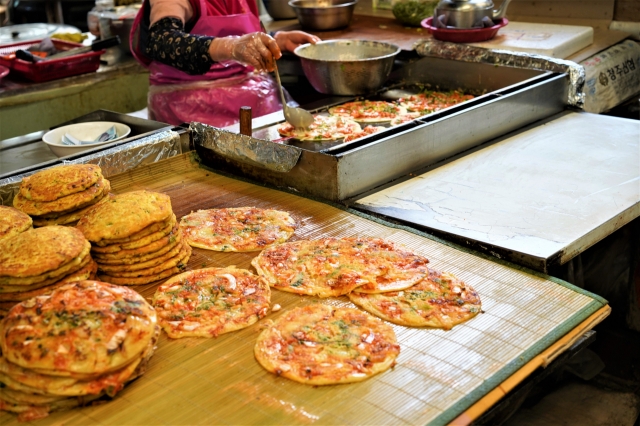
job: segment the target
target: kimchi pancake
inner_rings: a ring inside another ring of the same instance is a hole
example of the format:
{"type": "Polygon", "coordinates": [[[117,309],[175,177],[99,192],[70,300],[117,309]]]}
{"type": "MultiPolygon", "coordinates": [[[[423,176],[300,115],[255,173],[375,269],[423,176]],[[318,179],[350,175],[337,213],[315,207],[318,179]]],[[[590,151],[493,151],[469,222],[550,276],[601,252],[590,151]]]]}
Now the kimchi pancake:
{"type": "Polygon", "coordinates": [[[383,319],[400,325],[416,327],[430,327],[448,329],[477,315],[481,310],[480,298],[474,289],[449,273],[430,270],[429,276],[408,289],[399,291],[375,294],[366,294],[353,292],[348,295],[351,301],[365,310],[383,319]]]}
{"type": "Polygon", "coordinates": [[[89,241],[96,242],[103,240],[119,239],[128,237],[157,222],[163,222],[173,214],[169,196],[155,192],[141,190],[119,194],[97,206],[80,219],[77,226],[89,241]]]}
{"type": "Polygon", "coordinates": [[[8,371],[0,371],[14,380],[13,384],[18,383],[22,386],[28,386],[22,390],[31,389],[46,394],[60,396],[70,396],[92,394],[103,392],[112,395],[119,391],[126,382],[134,379],[140,375],[146,367],[148,361],[155,351],[155,347],[161,328],[156,324],[152,333],[147,341],[146,346],[140,354],[129,362],[116,370],[101,374],[91,373],[70,373],[54,371],[55,374],[48,374],[52,372],[35,369],[21,369],[29,373],[21,373],[18,366],[13,365],[8,371]]]}
{"type": "Polygon", "coordinates": [[[109,181],[103,178],[85,190],[83,191],[70,194],[52,201],[36,201],[28,200],[19,193],[14,197],[13,204],[14,207],[32,216],[39,216],[51,214],[62,214],[77,210],[96,203],[98,199],[110,190],[110,185],[109,181]]]}
{"type": "Polygon", "coordinates": [[[92,164],[71,164],[69,165],[62,165],[43,170],[25,178],[21,181],[19,192],[21,196],[28,200],[39,201],[53,201],[71,194],[81,192],[87,189],[102,179],[103,177],[100,167],[92,164]]]}
{"type": "Polygon", "coordinates": [[[159,240],[173,232],[178,232],[178,224],[174,222],[173,224],[169,223],[163,228],[158,231],[145,236],[137,240],[124,243],[113,244],[106,246],[93,246],[92,251],[96,253],[115,253],[123,250],[127,250],[144,247],[155,241],[159,240]]]}
{"type": "Polygon", "coordinates": [[[343,295],[367,285],[370,289],[377,289],[382,286],[407,288],[426,276],[428,260],[401,249],[382,239],[349,237],[351,238],[326,238],[322,240],[304,240],[279,244],[264,250],[251,262],[261,276],[265,277],[273,288],[294,293],[327,297],[343,295]]]}
{"type": "Polygon", "coordinates": [[[46,282],[53,283],[63,278],[63,277],[80,269],[86,265],[91,261],[90,250],[90,244],[87,240],[87,248],[81,252],[79,256],[75,258],[54,270],[36,276],[24,277],[0,276],[0,285],[18,286],[23,285],[29,286],[46,282]]]}
{"type": "Polygon", "coordinates": [[[128,364],[144,350],[155,331],[156,315],[154,310],[141,295],[130,289],[96,281],[87,280],[65,285],[48,294],[24,301],[12,308],[1,324],[0,347],[7,360],[22,367],[58,375],[86,374],[95,375],[114,371],[128,364]]]}
{"type": "Polygon", "coordinates": [[[353,289],[357,292],[370,293],[378,293],[405,289],[415,284],[428,275],[428,269],[427,264],[430,262],[424,257],[383,239],[370,239],[368,242],[366,257],[373,262],[380,272],[375,280],[353,289]]]}
{"type": "Polygon", "coordinates": [[[313,123],[307,128],[297,128],[287,122],[280,125],[277,130],[281,136],[294,138],[303,141],[315,141],[317,142],[338,140],[350,135],[361,131],[361,126],[355,121],[345,117],[335,116],[331,116],[315,115],[313,123]]]}
{"type": "Polygon", "coordinates": [[[425,114],[418,112],[407,112],[407,113],[400,115],[392,120],[390,123],[391,126],[394,126],[402,124],[416,119],[420,117],[425,114]]]}
{"type": "Polygon", "coordinates": [[[344,142],[348,142],[368,136],[372,134],[377,133],[385,129],[385,127],[379,126],[377,126],[367,125],[361,132],[352,134],[347,136],[344,138],[344,142]]]}
{"type": "Polygon", "coordinates": [[[139,270],[152,268],[158,266],[163,263],[170,260],[178,255],[184,248],[183,243],[181,243],[176,245],[169,251],[159,256],[143,262],[133,262],[121,265],[113,265],[100,263],[100,270],[104,272],[113,272],[117,273],[122,272],[133,272],[139,270]]]}
{"type": "Polygon", "coordinates": [[[80,231],[74,228],[59,226],[52,226],[40,228],[31,229],[9,239],[0,240],[0,277],[29,277],[41,275],[57,269],[81,255],[86,248],[87,241],[80,231]]]}
{"type": "Polygon", "coordinates": [[[151,304],[157,309],[159,323],[170,338],[191,337],[216,337],[221,334],[245,328],[267,315],[270,304],[270,286],[260,278],[247,270],[230,267],[226,268],[205,268],[185,272],[171,278],[157,288],[151,304]]]}
{"type": "Polygon", "coordinates": [[[24,212],[12,207],[0,205],[0,240],[2,240],[21,233],[31,228],[32,226],[32,218],[24,212]]]}
{"type": "Polygon", "coordinates": [[[22,374],[11,375],[4,372],[0,371],[0,381],[10,388],[19,391],[44,395],[59,396],[78,396],[96,394],[109,390],[109,392],[120,390],[129,377],[133,374],[142,358],[138,358],[119,370],[112,372],[106,373],[92,380],[79,380],[69,377],[60,377],[42,374],[25,369],[22,374]]]}
{"type": "Polygon", "coordinates": [[[51,284],[48,284],[38,288],[27,291],[4,292],[0,292],[0,302],[5,301],[23,301],[52,291],[57,288],[69,283],[79,281],[90,279],[95,279],[95,275],[97,272],[97,263],[90,259],[88,263],[80,269],[67,275],[51,284]]]}
{"type": "Polygon", "coordinates": [[[175,227],[170,234],[145,246],[134,249],[122,250],[112,253],[92,253],[93,257],[101,264],[118,265],[133,264],[153,259],[166,253],[182,243],[182,239],[181,232],[175,227]]]}
{"type": "Polygon", "coordinates": [[[313,385],[329,385],[362,381],[393,366],[400,351],[393,328],[389,325],[361,310],[350,308],[339,308],[318,304],[291,309],[284,313],[272,324],[263,330],[258,337],[254,350],[255,358],[266,370],[276,374],[301,383],[313,385]]]}
{"type": "Polygon", "coordinates": [[[30,285],[0,285],[0,295],[8,295],[29,292],[34,292],[38,295],[38,291],[46,292],[54,286],[58,286],[58,284],[75,282],[83,280],[82,277],[86,276],[88,271],[89,279],[94,279],[97,271],[97,264],[88,256],[88,262],[78,270],[62,277],[51,278],[45,281],[30,285]]]}
{"type": "Polygon", "coordinates": [[[358,122],[367,123],[380,123],[389,122],[398,116],[406,113],[406,108],[394,103],[385,101],[362,100],[349,102],[329,108],[329,113],[335,115],[352,119],[358,122]]]}
{"type": "Polygon", "coordinates": [[[210,250],[244,252],[261,250],[274,244],[286,241],[293,235],[296,227],[296,222],[287,212],[271,209],[265,209],[253,207],[241,207],[237,208],[230,208],[199,210],[182,217],[180,223],[180,228],[186,241],[192,246],[210,250]]]}
{"type": "Polygon", "coordinates": [[[459,91],[452,91],[447,92],[435,91],[428,91],[414,95],[409,96],[398,100],[399,105],[412,112],[419,112],[424,115],[428,113],[435,112],[440,110],[474,98],[472,95],[466,95],[459,91]]]}
{"type": "Polygon", "coordinates": [[[96,203],[74,211],[67,213],[55,215],[55,217],[51,217],[37,216],[33,218],[34,226],[40,227],[44,226],[61,225],[73,225],[93,207],[98,204],[106,201],[111,194],[106,190],[97,200],[96,203]]]}
{"type": "Polygon", "coordinates": [[[140,239],[154,233],[167,229],[172,229],[176,222],[176,217],[172,214],[170,217],[163,221],[153,223],[140,231],[127,237],[119,239],[106,240],[102,240],[95,243],[96,245],[101,247],[109,245],[118,244],[122,244],[132,242],[140,239]]]}
{"type": "MultiPolygon", "coordinates": [[[[186,264],[191,253],[191,247],[186,244],[182,244],[179,252],[171,258],[166,260],[158,265],[142,269],[130,271],[109,271],[109,275],[113,277],[131,278],[155,275],[170,268],[175,267],[179,264],[186,264]]],[[[99,270],[106,272],[102,270],[99,264],[99,270]]]]}

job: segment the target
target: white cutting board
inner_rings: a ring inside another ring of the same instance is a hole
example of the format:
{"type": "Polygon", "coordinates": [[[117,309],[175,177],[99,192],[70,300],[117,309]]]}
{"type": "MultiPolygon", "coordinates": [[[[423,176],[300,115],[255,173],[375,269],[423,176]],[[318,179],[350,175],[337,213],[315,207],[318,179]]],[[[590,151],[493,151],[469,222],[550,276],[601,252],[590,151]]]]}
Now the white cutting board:
{"type": "Polygon", "coordinates": [[[510,21],[507,26],[503,27],[493,39],[478,43],[471,43],[471,45],[492,49],[501,49],[531,53],[564,59],[593,43],[593,28],[584,26],[515,22],[510,21]]]}

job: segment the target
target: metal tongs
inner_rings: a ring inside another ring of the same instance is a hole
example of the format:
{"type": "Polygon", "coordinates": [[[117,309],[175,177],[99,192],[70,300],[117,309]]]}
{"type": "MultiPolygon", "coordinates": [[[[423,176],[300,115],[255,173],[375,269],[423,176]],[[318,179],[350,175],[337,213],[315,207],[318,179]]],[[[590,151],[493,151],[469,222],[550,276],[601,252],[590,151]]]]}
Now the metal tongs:
{"type": "MultiPolygon", "coordinates": [[[[286,102],[277,66],[277,62],[274,57],[274,71],[276,78],[277,84],[280,94],[285,120],[293,126],[297,128],[308,128],[314,121],[313,115],[307,111],[294,105],[296,104],[291,101],[292,106],[286,102]]],[[[260,21],[261,28],[264,33],[267,33],[263,24],[260,21]]]]}

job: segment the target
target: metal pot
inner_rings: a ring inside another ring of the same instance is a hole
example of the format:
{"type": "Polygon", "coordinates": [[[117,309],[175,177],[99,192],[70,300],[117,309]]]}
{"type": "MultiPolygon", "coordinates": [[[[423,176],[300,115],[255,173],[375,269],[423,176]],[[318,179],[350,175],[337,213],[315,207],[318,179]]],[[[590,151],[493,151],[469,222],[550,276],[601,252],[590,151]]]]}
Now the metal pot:
{"type": "Polygon", "coordinates": [[[288,3],[289,0],[262,0],[266,10],[268,14],[271,18],[275,20],[286,19],[291,19],[296,18],[296,14],[294,10],[288,3]]]}
{"type": "Polygon", "coordinates": [[[447,26],[466,29],[473,28],[482,27],[482,21],[485,16],[493,20],[501,19],[505,16],[506,10],[511,0],[503,0],[499,9],[494,10],[494,3],[490,0],[441,0],[436,7],[434,14],[434,19],[439,19],[440,16],[444,15],[444,21],[447,26]]]}
{"type": "Polygon", "coordinates": [[[336,95],[360,95],[372,93],[379,89],[386,81],[392,69],[395,57],[400,52],[400,48],[392,44],[365,40],[332,40],[299,46],[293,51],[300,59],[303,70],[311,85],[320,93],[336,95]]]}
{"type": "Polygon", "coordinates": [[[292,0],[288,3],[294,10],[302,27],[313,30],[332,30],[348,26],[352,17],[357,1],[358,0],[292,0]]]}

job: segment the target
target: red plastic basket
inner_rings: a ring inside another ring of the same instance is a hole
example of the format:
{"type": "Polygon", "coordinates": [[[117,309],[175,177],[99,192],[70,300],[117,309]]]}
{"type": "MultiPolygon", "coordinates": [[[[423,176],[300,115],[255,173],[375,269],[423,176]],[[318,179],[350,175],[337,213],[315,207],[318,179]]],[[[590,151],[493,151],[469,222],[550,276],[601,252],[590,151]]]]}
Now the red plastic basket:
{"type": "MultiPolygon", "coordinates": [[[[100,62],[100,55],[106,52],[104,50],[88,52],[57,59],[39,61],[34,63],[15,58],[14,52],[21,49],[25,50],[32,46],[40,44],[41,40],[32,40],[30,41],[0,46],[0,64],[10,69],[10,75],[19,75],[34,82],[42,82],[95,71],[99,68],[100,62]]],[[[58,51],[67,50],[84,46],[81,44],[53,39],[51,40],[58,51]]]]}

